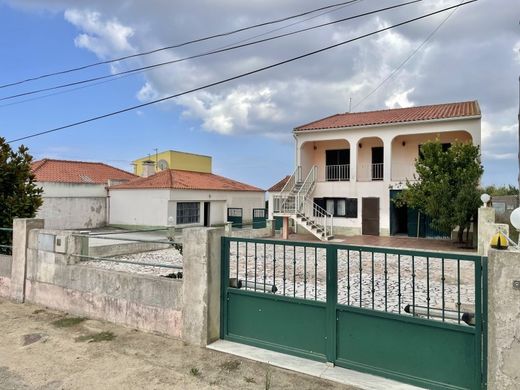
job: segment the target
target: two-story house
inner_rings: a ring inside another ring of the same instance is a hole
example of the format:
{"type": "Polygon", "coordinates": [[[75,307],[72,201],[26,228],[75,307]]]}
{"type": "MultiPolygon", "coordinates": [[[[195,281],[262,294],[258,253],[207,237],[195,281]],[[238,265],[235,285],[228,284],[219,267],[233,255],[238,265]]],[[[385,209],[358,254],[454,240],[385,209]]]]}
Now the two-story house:
{"type": "Polygon", "coordinates": [[[334,235],[355,235],[359,234],[382,235],[407,234],[413,236],[435,235],[424,218],[415,211],[396,207],[391,200],[409,181],[415,180],[415,161],[419,155],[421,145],[429,140],[438,139],[447,147],[456,140],[481,145],[481,112],[477,101],[463,102],[365,112],[337,114],[294,128],[296,169],[280,192],[269,198],[274,217],[283,217],[287,223],[291,219],[321,239],[329,239],[334,235]]]}

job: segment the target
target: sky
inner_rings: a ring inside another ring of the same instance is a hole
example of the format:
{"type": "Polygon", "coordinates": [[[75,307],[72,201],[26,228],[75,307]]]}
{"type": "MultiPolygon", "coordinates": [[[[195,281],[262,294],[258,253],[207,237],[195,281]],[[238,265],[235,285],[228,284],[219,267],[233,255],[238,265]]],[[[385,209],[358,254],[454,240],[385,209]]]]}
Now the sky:
{"type": "MultiPolygon", "coordinates": [[[[266,189],[292,171],[295,163],[292,128],[337,113],[363,111],[472,100],[478,100],[482,111],[482,158],[484,169],[483,185],[516,184],[518,172],[518,123],[520,59],[520,2],[516,0],[480,0],[456,10],[424,45],[417,49],[446,18],[449,12],[422,20],[254,75],[119,115],[23,141],[35,158],[53,158],[103,162],[128,170],[133,160],[159,151],[173,149],[212,156],[215,173],[266,189]],[[370,93],[414,52],[413,56],[375,92],[370,93]]],[[[283,0],[190,0],[119,0],[0,0],[0,85],[40,75],[142,52],[300,13],[341,1],[283,0]]],[[[164,97],[227,78],[365,34],[447,6],[459,4],[458,0],[423,0],[413,4],[248,47],[182,62],[80,88],[76,87],[0,101],[0,136],[10,140],[164,97]]],[[[105,75],[206,52],[227,46],[284,33],[404,2],[397,0],[359,0],[348,4],[272,25],[144,56],[0,89],[0,99],[33,90],[105,75]]]]}

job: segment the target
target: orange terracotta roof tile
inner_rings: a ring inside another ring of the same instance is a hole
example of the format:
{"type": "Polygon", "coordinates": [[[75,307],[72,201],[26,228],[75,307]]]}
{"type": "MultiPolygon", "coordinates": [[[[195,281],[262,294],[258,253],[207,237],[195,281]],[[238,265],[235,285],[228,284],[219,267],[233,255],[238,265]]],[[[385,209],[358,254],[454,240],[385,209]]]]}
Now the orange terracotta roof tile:
{"type": "Polygon", "coordinates": [[[82,184],[106,184],[109,179],[114,180],[130,180],[138,177],[133,174],[123,170],[98,162],[92,162],[46,159],[42,159],[32,163],[32,170],[36,177],[36,181],[41,182],[81,183],[82,184]]]}
{"type": "Polygon", "coordinates": [[[432,105],[393,109],[364,112],[338,114],[296,127],[293,131],[297,132],[311,130],[338,128],[359,127],[365,126],[400,123],[456,118],[473,117],[481,117],[480,106],[477,101],[462,102],[432,105]]]}
{"type": "Polygon", "coordinates": [[[168,169],[145,178],[141,177],[122,184],[110,187],[110,189],[172,189],[213,190],[236,191],[246,191],[265,192],[262,189],[230,179],[210,173],[206,173],[180,170],[168,169]]]}
{"type": "Polygon", "coordinates": [[[283,188],[291,176],[289,175],[286,176],[271,187],[266,191],[270,192],[280,192],[283,188]]]}

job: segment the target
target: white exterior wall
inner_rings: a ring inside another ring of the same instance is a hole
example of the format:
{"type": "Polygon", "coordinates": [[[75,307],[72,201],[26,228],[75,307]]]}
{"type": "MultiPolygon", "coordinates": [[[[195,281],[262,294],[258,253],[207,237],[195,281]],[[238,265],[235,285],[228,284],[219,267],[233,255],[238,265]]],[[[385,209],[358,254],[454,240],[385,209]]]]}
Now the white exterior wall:
{"type": "Polygon", "coordinates": [[[318,165],[318,181],[313,196],[318,198],[325,197],[345,197],[358,199],[358,218],[334,218],[334,225],[344,228],[339,230],[348,233],[361,233],[362,214],[362,197],[378,197],[380,201],[380,235],[388,235],[390,226],[389,215],[389,190],[402,188],[406,177],[412,180],[414,159],[418,156],[418,145],[439,136],[441,142],[467,141],[471,139],[474,145],[481,145],[481,125],[480,118],[427,121],[353,128],[341,128],[328,130],[304,131],[295,133],[296,164],[302,166],[302,174],[304,178],[312,165],[318,165]],[[325,150],[345,147],[345,140],[350,146],[350,181],[336,182],[324,182],[325,150]],[[371,146],[384,146],[384,181],[370,181],[371,146]],[[406,146],[401,145],[404,139],[406,146]],[[362,147],[358,148],[361,141],[362,147]]]}
{"type": "Polygon", "coordinates": [[[104,184],[83,184],[43,182],[36,184],[44,189],[43,196],[43,204],[36,214],[36,218],[40,218],[45,219],[46,228],[54,229],[72,229],[93,228],[105,226],[106,222],[106,192],[104,184]]]}
{"type": "Polygon", "coordinates": [[[235,191],[187,190],[153,189],[112,189],[110,193],[110,224],[157,226],[167,226],[169,217],[173,217],[174,224],[176,224],[177,202],[200,202],[200,221],[194,224],[178,225],[180,227],[202,226],[204,222],[204,202],[210,202],[210,225],[222,225],[227,219],[227,207],[243,208],[243,222],[247,223],[252,221],[252,208],[264,208],[264,192],[235,191]]]}
{"type": "MultiPolygon", "coordinates": [[[[188,202],[197,201],[201,202],[200,210],[201,218],[199,223],[193,226],[198,226],[203,225],[204,219],[204,210],[203,203],[210,201],[210,211],[211,215],[210,220],[211,225],[219,225],[227,221],[227,208],[243,208],[243,223],[250,223],[252,220],[252,212],[253,208],[265,208],[265,196],[263,192],[240,191],[221,191],[199,190],[171,190],[171,199],[174,203],[184,201],[188,202]]],[[[176,218],[176,207],[170,209],[175,220],[176,218]]]]}
{"type": "Polygon", "coordinates": [[[109,211],[109,219],[108,223],[114,225],[131,225],[154,226],[167,226],[168,210],[168,204],[170,196],[170,189],[119,189],[117,190],[110,190],[109,211]]]}

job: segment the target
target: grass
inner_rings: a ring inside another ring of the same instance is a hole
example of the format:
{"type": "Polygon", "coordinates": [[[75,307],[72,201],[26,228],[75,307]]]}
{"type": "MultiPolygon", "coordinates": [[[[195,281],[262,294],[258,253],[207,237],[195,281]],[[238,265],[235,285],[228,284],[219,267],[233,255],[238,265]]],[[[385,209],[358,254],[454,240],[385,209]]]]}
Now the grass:
{"type": "Polygon", "coordinates": [[[63,328],[72,327],[77,325],[86,320],[86,318],[80,317],[66,317],[54,321],[50,324],[58,328],[63,328]]]}
{"type": "Polygon", "coordinates": [[[192,367],[190,370],[190,374],[196,377],[199,377],[201,374],[200,370],[198,368],[192,367]]]}
{"type": "Polygon", "coordinates": [[[238,360],[231,360],[225,362],[220,365],[220,368],[230,372],[233,371],[237,371],[240,366],[241,362],[238,360]]]}
{"type": "Polygon", "coordinates": [[[76,342],[94,342],[109,341],[113,340],[116,337],[112,332],[108,331],[101,331],[103,332],[89,334],[80,336],[76,338],[75,339],[76,342]]]}
{"type": "Polygon", "coordinates": [[[256,380],[252,377],[244,377],[244,380],[248,383],[256,384],[256,380]]]}

